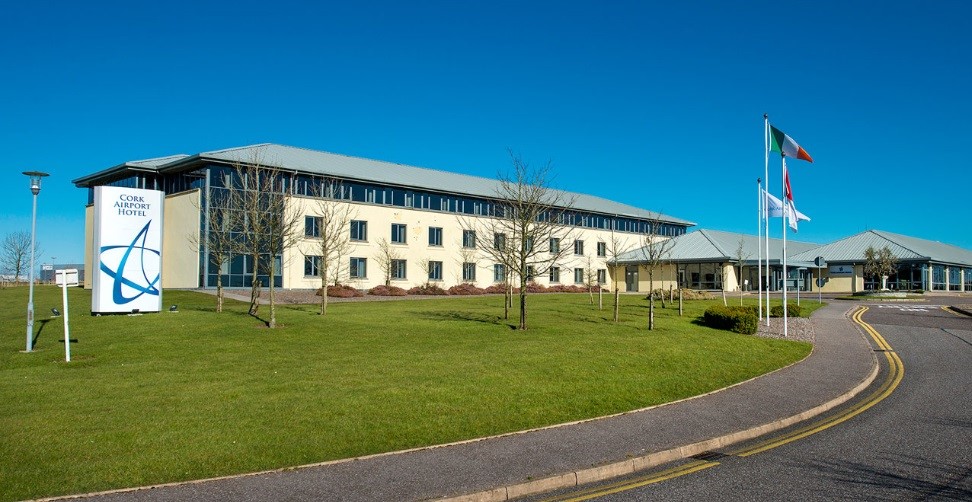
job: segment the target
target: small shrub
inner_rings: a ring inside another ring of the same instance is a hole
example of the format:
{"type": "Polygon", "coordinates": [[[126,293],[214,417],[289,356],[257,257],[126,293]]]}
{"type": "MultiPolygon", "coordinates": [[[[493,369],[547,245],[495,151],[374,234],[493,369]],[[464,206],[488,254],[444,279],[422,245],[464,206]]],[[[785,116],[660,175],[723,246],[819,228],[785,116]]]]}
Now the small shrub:
{"type": "MultiPolygon", "coordinates": [[[[787,317],[800,317],[802,313],[802,307],[793,303],[789,303],[788,306],[787,317]]],[[[771,317],[783,317],[784,314],[782,305],[777,305],[772,307],[771,308],[770,313],[771,317]]]]}
{"type": "Polygon", "coordinates": [[[710,327],[727,330],[744,334],[755,334],[758,326],[758,320],[757,313],[754,307],[748,306],[727,306],[718,305],[707,308],[703,316],[703,320],[704,324],[710,327]]]}
{"type": "Polygon", "coordinates": [[[409,295],[448,295],[448,292],[436,285],[432,284],[425,284],[423,285],[414,287],[408,290],[407,293],[409,295]]]}
{"type": "MultiPolygon", "coordinates": [[[[683,289],[682,292],[682,298],[685,300],[708,299],[714,298],[714,296],[708,292],[699,290],[683,289]]],[[[676,299],[678,294],[676,290],[676,299]]]]}
{"type": "Polygon", "coordinates": [[[405,296],[407,293],[403,288],[392,286],[379,285],[369,290],[368,294],[374,296],[405,296]]]}
{"type": "MultiPolygon", "coordinates": [[[[355,288],[345,285],[333,285],[328,287],[327,296],[334,298],[342,298],[361,297],[365,295],[362,292],[355,288]]],[[[319,288],[316,293],[317,296],[321,296],[322,288],[319,288]]]]}
{"type": "Polygon", "coordinates": [[[546,293],[550,291],[545,286],[532,282],[527,284],[526,289],[527,293],[546,293]]]}
{"type": "Polygon", "coordinates": [[[547,287],[547,291],[553,293],[586,293],[589,291],[586,287],[575,285],[555,285],[548,288],[547,287]]]}
{"type": "Polygon", "coordinates": [[[499,283],[488,286],[485,290],[485,293],[494,294],[504,294],[506,290],[506,285],[499,283]]]}
{"type": "Polygon", "coordinates": [[[453,286],[448,289],[448,295],[481,295],[486,293],[485,289],[477,287],[472,284],[465,283],[453,286]]]}

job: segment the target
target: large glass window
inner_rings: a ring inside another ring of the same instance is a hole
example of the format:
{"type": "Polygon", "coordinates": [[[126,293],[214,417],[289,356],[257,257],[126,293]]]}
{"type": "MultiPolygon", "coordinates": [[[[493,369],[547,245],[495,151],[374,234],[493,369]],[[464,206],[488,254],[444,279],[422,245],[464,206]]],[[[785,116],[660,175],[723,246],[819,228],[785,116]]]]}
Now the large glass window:
{"type": "Polygon", "coordinates": [[[432,281],[441,281],[443,277],[443,261],[429,261],[428,279],[432,281]]]}
{"type": "Polygon", "coordinates": [[[320,217],[310,216],[305,216],[305,237],[320,237],[320,229],[322,220],[320,217]]]}
{"type": "Polygon", "coordinates": [[[462,266],[463,281],[470,282],[474,282],[476,279],[476,263],[464,262],[462,266]]]}
{"type": "Polygon", "coordinates": [[[463,239],[462,244],[464,248],[476,248],[476,230],[463,230],[463,239]]]}
{"type": "Polygon", "coordinates": [[[582,268],[575,268],[574,271],[574,282],[577,284],[581,284],[585,283],[584,273],[584,269],[582,268]]]}
{"type": "Polygon", "coordinates": [[[952,266],[948,268],[948,289],[951,291],[961,291],[961,277],[962,279],[961,269],[958,267],[952,266]]]}
{"type": "Polygon", "coordinates": [[[351,240],[356,241],[367,241],[367,221],[359,220],[352,220],[350,223],[350,236],[351,240]]]}
{"type": "Polygon", "coordinates": [[[584,241],[582,240],[575,240],[574,243],[574,254],[577,255],[584,255],[584,241]]]}
{"type": "Polygon", "coordinates": [[[606,243],[604,242],[598,242],[597,245],[597,256],[600,257],[605,257],[606,255],[606,243]]]}
{"type": "Polygon", "coordinates": [[[549,271],[549,283],[560,283],[560,267],[551,267],[549,271]]]}
{"type": "Polygon", "coordinates": [[[556,254],[560,252],[560,238],[553,237],[549,239],[549,249],[551,254],[556,254]]]}
{"type": "Polygon", "coordinates": [[[442,246],[443,233],[443,229],[440,227],[429,227],[429,246],[442,246]]]}
{"type": "Polygon", "coordinates": [[[399,224],[393,223],[391,226],[391,243],[407,244],[407,226],[404,224],[399,224]]]}
{"type": "Polygon", "coordinates": [[[321,256],[305,256],[304,267],[304,275],[307,277],[319,277],[321,274],[320,264],[321,260],[321,256]]]}
{"type": "Polygon", "coordinates": [[[402,259],[391,259],[391,279],[396,280],[403,280],[407,278],[407,264],[406,260],[402,259]]]}
{"type": "Polygon", "coordinates": [[[504,282],[506,278],[506,269],[505,265],[501,264],[494,264],[494,282],[504,282]]]}
{"type": "Polygon", "coordinates": [[[367,277],[367,258],[351,257],[350,260],[349,274],[352,279],[363,279],[367,277]]]}
{"type": "Polygon", "coordinates": [[[501,250],[505,249],[506,245],[506,235],[502,233],[494,233],[494,249],[501,250]]]}
{"type": "Polygon", "coordinates": [[[597,281],[599,284],[603,284],[607,283],[607,280],[606,269],[598,269],[597,272],[597,281]]]}
{"type": "Polygon", "coordinates": [[[932,265],[932,290],[946,290],[946,278],[945,269],[944,265],[932,265]]]}
{"type": "Polygon", "coordinates": [[[964,291],[972,291],[972,268],[965,268],[964,271],[964,291]]]}

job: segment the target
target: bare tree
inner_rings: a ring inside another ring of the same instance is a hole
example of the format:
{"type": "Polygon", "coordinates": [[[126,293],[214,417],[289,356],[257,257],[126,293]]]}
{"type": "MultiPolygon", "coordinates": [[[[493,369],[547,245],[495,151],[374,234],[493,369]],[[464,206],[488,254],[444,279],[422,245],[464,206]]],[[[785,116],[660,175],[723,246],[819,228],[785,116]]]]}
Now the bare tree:
{"type": "Polygon", "coordinates": [[[588,288],[590,303],[592,306],[594,303],[594,295],[593,297],[594,287],[597,287],[599,291],[601,289],[597,279],[597,270],[595,267],[594,262],[592,257],[588,256],[584,268],[584,274],[585,284],[588,288]]]}
{"type": "MultiPolygon", "coordinates": [[[[236,237],[241,229],[241,215],[239,208],[231,206],[238,199],[224,190],[218,189],[212,189],[206,198],[206,207],[197,209],[206,213],[208,225],[200,237],[195,233],[189,233],[189,245],[194,249],[206,254],[209,262],[215,269],[216,285],[216,312],[222,312],[224,304],[224,294],[222,281],[223,269],[227,267],[237,246],[236,237]]],[[[199,204],[197,199],[193,204],[199,204]]]]}
{"type": "Polygon", "coordinates": [[[674,244],[673,240],[667,237],[662,234],[663,223],[657,216],[649,219],[644,237],[643,235],[644,244],[641,249],[649,277],[649,299],[648,330],[654,330],[654,273],[666,263],[672,246],[674,244]]]}
{"type": "Polygon", "coordinates": [[[395,261],[401,259],[399,251],[395,248],[384,238],[378,240],[378,254],[376,259],[378,267],[382,271],[385,285],[390,286],[391,282],[393,267],[395,261]]]}
{"type": "Polygon", "coordinates": [[[492,239],[479,239],[478,248],[497,263],[505,266],[507,280],[516,279],[519,285],[519,329],[527,330],[527,283],[530,277],[546,275],[568,251],[567,239],[574,235],[574,213],[570,210],[574,200],[564,192],[555,190],[550,187],[551,166],[550,162],[539,168],[532,168],[517,155],[510,151],[513,170],[511,174],[501,178],[494,203],[493,217],[477,219],[470,228],[475,228],[482,235],[496,237],[492,239]]]}
{"type": "Polygon", "coordinates": [[[268,327],[276,328],[275,289],[274,278],[278,268],[277,259],[283,259],[284,251],[297,244],[300,235],[299,231],[303,216],[289,194],[293,186],[292,174],[264,164],[261,151],[255,151],[246,162],[237,162],[234,166],[239,189],[231,191],[238,200],[233,204],[240,208],[243,218],[243,232],[237,242],[240,253],[250,256],[253,263],[250,314],[257,315],[260,283],[258,273],[263,272],[268,278],[269,306],[270,312],[268,327]]]}
{"type": "Polygon", "coordinates": [[[608,241],[606,250],[608,255],[607,263],[613,272],[613,295],[614,299],[613,318],[615,323],[619,322],[620,298],[620,290],[619,281],[621,274],[619,268],[620,264],[619,260],[621,256],[630,250],[626,241],[616,234],[613,227],[608,241]]]}
{"type": "Polygon", "coordinates": [[[741,237],[738,243],[735,254],[736,261],[738,268],[738,272],[737,281],[740,292],[740,305],[743,305],[743,299],[744,285],[743,274],[745,262],[749,257],[750,255],[746,253],[744,244],[745,240],[741,237]]]}
{"type": "MultiPolygon", "coordinates": [[[[16,231],[6,235],[3,240],[0,261],[5,272],[13,275],[13,280],[16,282],[21,280],[21,275],[28,267],[30,260],[31,238],[30,232],[24,231],[16,231]]],[[[35,241],[35,258],[41,254],[41,252],[35,241]]]]}
{"type": "Polygon", "coordinates": [[[315,198],[316,210],[312,216],[314,225],[310,245],[314,256],[317,262],[317,271],[320,276],[321,284],[320,295],[321,293],[320,315],[326,315],[328,303],[328,288],[331,283],[337,284],[340,279],[344,257],[351,253],[351,222],[356,214],[350,204],[332,198],[334,186],[324,186],[326,182],[322,182],[322,186],[312,191],[315,198]]]}

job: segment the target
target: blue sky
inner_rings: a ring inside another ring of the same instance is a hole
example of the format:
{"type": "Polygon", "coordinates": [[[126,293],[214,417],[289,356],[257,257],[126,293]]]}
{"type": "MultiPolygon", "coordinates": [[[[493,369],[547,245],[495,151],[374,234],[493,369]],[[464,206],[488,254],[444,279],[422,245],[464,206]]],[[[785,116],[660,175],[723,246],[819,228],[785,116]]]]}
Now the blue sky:
{"type": "MultiPolygon", "coordinates": [[[[972,248],[968,200],[972,172],[964,150],[972,133],[972,39],[967,28],[972,3],[959,1],[917,2],[452,2],[179,2],[36,2],[8,4],[0,22],[2,186],[0,236],[30,227],[30,196],[25,170],[50,171],[39,198],[38,233],[42,262],[79,262],[83,260],[85,191],[74,187],[70,180],[130,160],[271,142],[489,177],[508,170],[508,147],[535,165],[552,161],[558,188],[589,193],[697,222],[699,227],[750,233],[756,232],[756,178],[763,176],[763,113],[813,155],[815,163],[789,162],[797,208],[811,217],[791,239],[823,243],[868,229],[880,229],[972,248]]],[[[771,162],[771,190],[779,197],[779,158],[771,162]]]]}

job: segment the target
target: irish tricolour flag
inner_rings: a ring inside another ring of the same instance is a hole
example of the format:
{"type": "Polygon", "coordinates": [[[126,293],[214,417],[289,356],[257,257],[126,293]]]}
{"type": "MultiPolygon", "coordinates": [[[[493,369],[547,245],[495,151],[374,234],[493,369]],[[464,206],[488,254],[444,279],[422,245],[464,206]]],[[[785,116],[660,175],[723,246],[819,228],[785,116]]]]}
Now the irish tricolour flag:
{"type": "Polygon", "coordinates": [[[770,125],[771,150],[780,153],[786,157],[804,160],[812,163],[813,161],[809,154],[790,137],[781,131],[770,125]]]}

